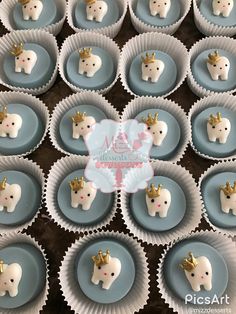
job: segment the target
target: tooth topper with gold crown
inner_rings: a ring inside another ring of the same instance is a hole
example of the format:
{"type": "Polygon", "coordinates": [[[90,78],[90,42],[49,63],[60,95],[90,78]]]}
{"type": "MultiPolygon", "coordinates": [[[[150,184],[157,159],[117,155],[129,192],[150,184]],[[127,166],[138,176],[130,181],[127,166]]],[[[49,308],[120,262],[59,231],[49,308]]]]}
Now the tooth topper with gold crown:
{"type": "Polygon", "coordinates": [[[72,118],[72,121],[75,123],[79,123],[85,121],[86,115],[85,111],[84,113],[82,113],[78,111],[72,118]]]}
{"type": "Polygon", "coordinates": [[[149,54],[147,51],[145,58],[144,56],[141,57],[142,63],[146,64],[145,65],[153,63],[157,60],[156,57],[156,53],[149,54]]]}
{"type": "Polygon", "coordinates": [[[2,121],[7,118],[7,107],[6,106],[2,106],[2,111],[0,111],[0,122],[4,122],[2,121]]]}
{"type": "Polygon", "coordinates": [[[210,116],[208,120],[209,124],[213,126],[215,126],[221,122],[222,122],[222,116],[220,112],[219,111],[215,117],[212,113],[210,116]]]}
{"type": "Polygon", "coordinates": [[[208,58],[207,62],[211,64],[212,65],[213,65],[218,62],[220,61],[221,57],[219,54],[219,53],[217,50],[215,51],[214,52],[209,54],[208,57],[208,58]]]}
{"type": "Polygon", "coordinates": [[[79,66],[78,73],[81,75],[85,75],[89,78],[93,77],[100,68],[101,68],[102,64],[102,60],[99,55],[92,54],[92,48],[84,48],[79,50],[78,51],[80,56],[79,61],[79,66]],[[86,61],[86,62],[83,61],[87,60],[86,61]]]}
{"type": "Polygon", "coordinates": [[[0,111],[0,138],[3,137],[16,138],[18,135],[18,133],[22,125],[22,119],[20,115],[16,114],[8,114],[7,111],[7,106],[2,106],[2,111],[0,111]]]}
{"type": "Polygon", "coordinates": [[[107,13],[108,9],[108,6],[106,2],[102,0],[85,0],[86,6],[86,10],[87,20],[91,21],[95,21],[94,20],[99,23],[103,21],[103,19],[107,13]]]}
{"type": "Polygon", "coordinates": [[[102,250],[99,250],[97,256],[92,256],[92,259],[94,263],[95,263],[97,267],[102,266],[109,263],[110,259],[110,252],[107,248],[106,253],[103,253],[102,250]]]}
{"type": "Polygon", "coordinates": [[[208,137],[210,142],[216,142],[217,138],[218,139],[220,144],[224,144],[226,143],[231,130],[231,124],[228,118],[222,118],[222,116],[220,112],[219,111],[215,117],[212,113],[210,116],[208,120],[207,127],[207,131],[208,137]]]}
{"type": "Polygon", "coordinates": [[[149,127],[154,125],[158,123],[158,113],[156,112],[153,118],[152,114],[148,114],[148,116],[145,120],[145,118],[143,118],[143,122],[148,126],[149,126],[149,127]]]}
{"type": "Polygon", "coordinates": [[[82,113],[78,111],[72,118],[73,124],[72,129],[73,127],[73,133],[72,135],[73,139],[78,139],[82,136],[84,138],[92,131],[92,127],[96,122],[96,120],[91,116],[87,116],[85,112],[82,113]]]}
{"type": "Polygon", "coordinates": [[[84,177],[82,177],[79,179],[76,177],[75,179],[69,182],[70,187],[72,191],[77,192],[83,189],[85,184],[84,177]]]}
{"type": "Polygon", "coordinates": [[[220,194],[221,208],[224,213],[229,214],[232,209],[232,215],[236,216],[236,181],[234,181],[234,185],[232,187],[229,181],[227,181],[225,187],[223,186],[220,187],[220,194]]]}
{"type": "Polygon", "coordinates": [[[18,43],[20,44],[13,44],[12,48],[11,48],[10,52],[13,56],[17,57],[21,54],[22,54],[24,50],[24,46],[23,43],[18,43]]]}
{"type": "Polygon", "coordinates": [[[208,56],[207,63],[207,67],[213,81],[218,80],[220,79],[223,80],[228,80],[228,78],[230,67],[230,62],[228,58],[220,55],[218,51],[214,51],[214,52],[209,54],[208,56]]]}
{"type": "Polygon", "coordinates": [[[195,269],[198,264],[198,263],[195,257],[194,257],[192,252],[189,252],[188,257],[184,259],[180,265],[180,266],[182,269],[187,271],[190,272],[194,269],[195,269]]]}
{"type": "Polygon", "coordinates": [[[81,58],[84,59],[90,58],[92,53],[92,48],[82,48],[84,49],[80,49],[79,52],[81,58]]]}
{"type": "Polygon", "coordinates": [[[0,183],[0,211],[3,211],[5,208],[8,213],[14,212],[17,205],[20,200],[21,196],[21,189],[20,185],[16,184],[9,184],[7,183],[7,179],[5,176],[2,181],[0,183]]]}
{"type": "Polygon", "coordinates": [[[32,50],[24,50],[24,46],[23,43],[19,43],[21,44],[14,44],[11,49],[10,52],[14,57],[15,55],[15,72],[20,73],[21,73],[23,70],[25,74],[31,74],[32,71],[36,63],[38,58],[36,53],[32,50]]]}
{"type": "Polygon", "coordinates": [[[225,188],[223,185],[222,187],[221,185],[220,190],[223,191],[226,196],[229,196],[236,193],[236,181],[234,181],[234,184],[231,188],[231,185],[229,181],[227,181],[226,184],[225,188]]]}
{"type": "Polygon", "coordinates": [[[2,181],[0,183],[0,191],[4,191],[6,188],[7,179],[5,176],[2,181]]]}
{"type": "Polygon", "coordinates": [[[8,292],[10,297],[16,297],[18,294],[18,286],[21,280],[22,276],[22,269],[20,265],[21,264],[15,263],[9,264],[5,264],[3,260],[0,260],[0,297],[6,296],[6,292],[8,292]]]}
{"type": "Polygon", "coordinates": [[[42,12],[43,8],[43,4],[41,0],[18,0],[18,2],[22,5],[22,9],[23,19],[27,21],[31,19],[33,20],[31,21],[37,21],[39,18],[42,12]]]}
{"type": "Polygon", "coordinates": [[[146,194],[149,198],[153,198],[160,197],[161,193],[162,186],[163,185],[159,184],[157,189],[154,184],[151,184],[150,186],[150,190],[149,188],[146,188],[146,194]]]}
{"type": "Polygon", "coordinates": [[[147,52],[145,58],[143,55],[141,58],[141,62],[142,80],[145,81],[149,81],[149,80],[153,83],[159,82],[158,81],[164,70],[165,66],[164,62],[160,60],[156,59],[156,52],[150,53],[147,52]]]}

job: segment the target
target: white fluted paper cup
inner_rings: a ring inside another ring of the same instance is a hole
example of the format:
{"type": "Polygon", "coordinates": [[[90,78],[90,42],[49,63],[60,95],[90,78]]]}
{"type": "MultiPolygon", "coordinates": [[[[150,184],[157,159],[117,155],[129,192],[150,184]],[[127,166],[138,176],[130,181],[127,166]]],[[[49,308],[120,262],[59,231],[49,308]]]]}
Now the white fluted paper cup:
{"type": "MultiPolygon", "coordinates": [[[[204,158],[213,160],[217,161],[222,160],[231,160],[235,158],[236,158],[236,143],[235,146],[235,152],[231,156],[225,157],[214,157],[199,151],[194,144],[193,139],[192,120],[193,122],[194,116],[195,117],[203,111],[209,108],[214,107],[219,107],[219,112],[221,108],[225,108],[233,112],[236,112],[235,103],[236,105],[236,97],[232,95],[230,95],[226,93],[221,93],[223,94],[214,95],[206,97],[197,101],[190,109],[188,116],[188,118],[191,130],[191,137],[190,144],[194,151],[200,156],[204,158]]],[[[207,120],[208,116],[207,118],[206,116],[206,122],[207,120]]]]}
{"type": "MultiPolygon", "coordinates": [[[[211,226],[214,230],[222,233],[229,236],[234,237],[236,236],[236,226],[232,228],[225,228],[217,226],[211,221],[208,215],[204,200],[202,193],[201,187],[203,183],[204,180],[208,177],[210,177],[222,172],[236,172],[236,161],[232,161],[224,162],[223,161],[211,166],[203,173],[199,179],[199,183],[198,184],[200,189],[201,195],[202,207],[203,215],[205,219],[211,226]]],[[[225,182],[222,182],[224,185],[227,179],[228,178],[225,178],[225,182]]]]}
{"type": "MultiPolygon", "coordinates": [[[[187,235],[185,235],[178,239],[174,241],[165,249],[163,254],[158,265],[157,276],[157,285],[162,297],[169,306],[172,309],[179,314],[186,314],[200,310],[204,307],[204,309],[208,310],[208,306],[206,305],[199,306],[191,304],[185,305],[185,302],[174,295],[170,290],[166,282],[164,275],[164,271],[165,260],[168,252],[172,249],[174,245],[185,239],[201,241],[211,246],[219,252],[223,256],[228,268],[229,276],[228,286],[227,287],[225,293],[229,296],[230,304],[229,306],[232,310],[235,308],[236,294],[236,288],[235,284],[236,276],[236,266],[235,262],[236,256],[236,248],[235,243],[231,239],[224,235],[220,233],[212,231],[197,231],[187,235]]],[[[216,304],[209,304],[209,310],[216,313],[221,311],[224,305],[216,304]]],[[[228,307],[226,304],[225,307],[228,307]]]]}
{"type": "Polygon", "coordinates": [[[22,92],[28,93],[34,95],[39,95],[44,93],[50,89],[53,85],[56,79],[58,70],[57,66],[58,64],[58,55],[59,55],[57,43],[56,38],[52,35],[45,31],[41,30],[21,30],[19,31],[15,31],[5,35],[0,38],[0,84],[5,86],[12,90],[22,92]],[[51,57],[55,64],[54,70],[50,79],[46,84],[37,88],[32,88],[16,87],[9,84],[6,79],[4,74],[3,67],[3,63],[4,55],[8,53],[12,48],[13,44],[20,43],[26,43],[28,42],[38,44],[45,48],[51,57]]]}
{"type": "Polygon", "coordinates": [[[108,37],[104,35],[92,32],[84,32],[80,33],[77,33],[68,37],[67,38],[62,45],[59,58],[59,72],[64,82],[75,92],[81,92],[87,90],[74,85],[67,79],[65,71],[65,64],[69,56],[80,48],[85,47],[95,46],[103,49],[107,51],[111,56],[115,65],[116,70],[116,74],[115,78],[111,84],[102,89],[94,90],[100,94],[106,94],[115,84],[119,77],[119,71],[118,73],[120,58],[120,51],[118,46],[113,40],[108,37]]]}
{"type": "Polygon", "coordinates": [[[131,18],[131,21],[134,27],[138,33],[151,32],[158,32],[167,34],[171,35],[175,33],[178,29],[187,15],[191,7],[192,1],[193,0],[179,0],[181,8],[180,15],[179,19],[174,23],[167,26],[162,26],[164,27],[158,26],[160,27],[149,24],[147,24],[137,17],[135,13],[136,8],[137,0],[129,0],[129,10],[131,18]]]}
{"type": "Polygon", "coordinates": [[[73,30],[77,33],[86,32],[94,32],[105,35],[106,36],[112,38],[116,37],[120,30],[122,26],[127,10],[127,0],[116,0],[117,3],[120,11],[120,16],[116,23],[112,24],[108,26],[99,28],[85,29],[79,28],[75,25],[74,16],[75,7],[78,1],[76,0],[69,0],[67,6],[67,19],[68,23],[73,30]]]}
{"type": "Polygon", "coordinates": [[[151,32],[138,35],[129,40],[123,47],[121,54],[119,71],[122,85],[126,91],[132,95],[137,96],[131,89],[129,85],[128,78],[128,71],[132,61],[136,56],[148,50],[159,50],[167,54],[172,57],[176,64],[177,68],[177,81],[173,89],[165,94],[160,96],[165,97],[171,94],[179,88],[182,84],[186,78],[189,65],[189,57],[187,49],[181,41],[172,36],[164,34],[151,32]]]}
{"type": "Polygon", "coordinates": [[[194,18],[195,24],[201,33],[202,33],[207,36],[226,36],[231,37],[235,35],[236,33],[236,25],[234,26],[223,26],[215,24],[206,19],[203,15],[199,8],[200,2],[202,0],[193,0],[193,4],[194,18]]]}
{"type": "MultiPolygon", "coordinates": [[[[17,30],[12,19],[12,11],[18,0],[3,0],[0,4],[0,19],[5,28],[10,32],[16,30],[17,30]]],[[[59,20],[58,18],[57,22],[41,28],[38,28],[44,30],[56,36],[57,35],[59,34],[63,26],[66,16],[66,1],[64,0],[54,0],[58,10],[59,20]]]]}
{"type": "MultiPolygon", "coordinates": [[[[57,161],[52,167],[48,176],[46,187],[45,200],[46,200],[47,210],[50,216],[54,222],[66,230],[77,232],[85,232],[92,231],[99,228],[103,227],[109,224],[114,218],[116,213],[117,207],[117,201],[119,196],[118,192],[114,192],[113,203],[110,208],[108,213],[99,221],[94,222],[90,224],[78,224],[66,218],[59,208],[58,204],[57,195],[59,187],[62,182],[68,175],[77,170],[83,170],[85,169],[89,159],[86,157],[67,156],[57,161]]],[[[81,209],[73,209],[77,211],[81,209]]]]}
{"type": "MultiPolygon", "coordinates": [[[[41,120],[44,126],[44,131],[41,138],[37,144],[28,151],[20,155],[16,154],[16,156],[20,157],[21,156],[25,156],[30,154],[34,151],[41,145],[45,138],[49,127],[49,112],[46,106],[42,101],[35,97],[31,95],[25,93],[19,92],[0,92],[0,103],[2,104],[17,103],[23,104],[31,108],[41,120]]],[[[0,154],[0,156],[5,155],[4,152],[0,154]]]]}
{"type": "Polygon", "coordinates": [[[184,193],[186,200],[186,212],[181,222],[175,227],[167,231],[157,232],[153,232],[143,228],[142,226],[137,223],[132,215],[130,208],[130,197],[132,195],[121,191],[121,209],[125,224],[132,234],[139,239],[148,244],[158,245],[162,245],[167,244],[175,239],[184,235],[196,229],[201,221],[202,214],[201,207],[200,192],[197,186],[195,181],[190,173],[184,168],[178,165],[174,164],[170,162],[162,161],[151,162],[152,167],[154,171],[154,176],[163,176],[171,179],[177,183],[182,189],[184,193]]]}
{"type": "Polygon", "coordinates": [[[190,136],[190,131],[186,114],[182,108],[178,104],[173,101],[159,97],[156,98],[152,97],[144,96],[142,97],[138,97],[130,101],[128,105],[125,107],[121,117],[122,121],[127,121],[125,120],[133,119],[141,112],[148,109],[160,109],[165,111],[169,113],[175,117],[178,122],[179,126],[181,130],[181,136],[179,144],[177,149],[172,157],[167,160],[175,163],[181,160],[187,148],[189,142],[190,136]]]}
{"type": "Polygon", "coordinates": [[[149,278],[147,261],[145,253],[140,244],[134,239],[122,233],[105,231],[101,233],[93,233],[78,240],[69,248],[65,255],[60,268],[59,277],[62,292],[68,305],[75,313],[112,314],[120,313],[121,314],[131,314],[142,309],[147,302],[149,291],[149,278]],[[135,266],[136,270],[134,283],[131,289],[125,297],[115,303],[107,304],[96,303],[85,296],[77,282],[75,277],[74,266],[75,260],[79,252],[90,243],[94,241],[107,239],[107,238],[116,240],[127,247],[135,262],[135,266]]]}
{"type": "Polygon", "coordinates": [[[80,104],[87,104],[98,108],[105,114],[107,118],[119,122],[119,114],[115,108],[101,95],[97,93],[86,91],[88,92],[77,93],[70,96],[64,99],[58,103],[54,109],[50,122],[50,126],[49,133],[52,144],[56,149],[64,154],[69,155],[76,155],[67,151],[63,145],[60,138],[59,129],[59,125],[62,118],[66,113],[70,109],[79,105],[80,104]]]}
{"type": "Polygon", "coordinates": [[[41,187],[41,201],[38,209],[34,216],[29,220],[25,222],[18,225],[5,225],[1,224],[0,227],[0,235],[8,234],[14,232],[19,232],[31,226],[38,216],[41,209],[41,207],[43,203],[43,197],[45,185],[45,177],[43,172],[41,168],[34,162],[30,160],[22,158],[23,157],[9,156],[0,156],[0,173],[4,171],[17,171],[25,173],[25,174],[33,177],[41,187]]]}
{"type": "MultiPolygon", "coordinates": [[[[192,63],[197,56],[204,51],[210,49],[215,49],[213,50],[222,49],[232,54],[236,57],[236,39],[220,36],[213,36],[215,37],[210,37],[204,38],[195,43],[191,48],[189,52],[190,62],[188,65],[189,66],[188,71],[187,83],[194,94],[195,94],[199,97],[203,97],[215,94],[221,94],[218,92],[207,89],[199,84],[198,84],[193,75],[191,68],[192,63]]],[[[228,91],[226,92],[230,94],[231,94],[235,92],[236,90],[236,86],[235,88],[228,91]]]]}
{"type": "Polygon", "coordinates": [[[49,270],[48,259],[45,252],[44,248],[40,245],[38,243],[34,238],[28,235],[15,232],[11,233],[11,234],[0,237],[0,249],[2,249],[8,246],[16,244],[27,244],[32,246],[39,250],[42,254],[45,261],[46,267],[46,280],[45,285],[43,289],[35,299],[28,303],[20,307],[15,309],[1,310],[1,314],[39,314],[43,307],[46,303],[48,297],[49,289],[49,270]]]}

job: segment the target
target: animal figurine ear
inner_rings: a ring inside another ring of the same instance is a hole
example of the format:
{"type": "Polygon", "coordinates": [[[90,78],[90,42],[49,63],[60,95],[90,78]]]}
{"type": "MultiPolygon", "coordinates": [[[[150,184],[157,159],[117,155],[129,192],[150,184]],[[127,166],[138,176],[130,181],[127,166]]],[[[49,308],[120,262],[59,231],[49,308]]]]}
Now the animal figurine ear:
{"type": "Polygon", "coordinates": [[[149,81],[150,79],[150,82],[154,83],[158,82],[158,81],[164,70],[165,66],[164,62],[160,60],[156,59],[156,54],[154,53],[150,54],[147,52],[145,58],[143,55],[141,58],[142,63],[141,67],[142,73],[142,80],[145,81],[149,81]]]}
{"type": "Polygon", "coordinates": [[[14,44],[10,52],[14,57],[15,55],[15,72],[17,73],[21,73],[22,71],[26,74],[31,74],[32,71],[36,64],[37,60],[37,54],[32,50],[24,50],[24,46],[23,43],[19,43],[21,44],[14,44]]]}
{"type": "Polygon", "coordinates": [[[223,15],[221,16],[225,17],[229,17],[229,16],[231,13],[234,6],[234,0],[213,0],[212,3],[213,14],[217,16],[223,15]]]}
{"type": "Polygon", "coordinates": [[[108,6],[106,2],[101,0],[85,0],[86,6],[86,8],[87,20],[91,21],[95,21],[94,20],[99,23],[101,23],[103,20],[108,11],[108,6]]]}
{"type": "Polygon", "coordinates": [[[22,125],[22,119],[20,115],[16,114],[11,114],[7,113],[7,106],[2,106],[2,111],[0,111],[0,137],[6,137],[13,138],[17,138],[19,130],[21,129],[22,125]]]}
{"type": "Polygon", "coordinates": [[[18,2],[22,5],[22,9],[23,19],[27,21],[31,19],[33,21],[37,21],[39,18],[43,10],[43,5],[42,1],[38,0],[18,0],[18,2]]]}
{"type": "Polygon", "coordinates": [[[6,295],[7,292],[11,298],[16,297],[18,294],[18,287],[22,277],[22,269],[19,263],[6,264],[1,259],[0,264],[0,297],[2,297],[6,295]]]}
{"type": "Polygon", "coordinates": [[[0,211],[3,211],[5,208],[7,212],[10,213],[15,211],[17,205],[21,198],[21,189],[20,185],[16,184],[11,184],[11,185],[7,183],[7,179],[5,176],[0,183],[0,211]]]}
{"type": "Polygon", "coordinates": [[[225,144],[231,131],[231,124],[228,118],[222,118],[221,114],[219,111],[215,117],[212,113],[210,116],[207,123],[207,131],[208,137],[210,142],[215,142],[218,140],[220,144],[225,144]]]}
{"type": "Polygon", "coordinates": [[[236,215],[236,181],[235,181],[233,186],[232,187],[229,181],[227,181],[225,186],[221,186],[220,189],[220,194],[221,208],[224,213],[229,214],[232,209],[232,215],[236,215]]]}
{"type": "Polygon", "coordinates": [[[160,18],[166,18],[171,7],[171,0],[164,0],[166,1],[160,0],[149,0],[149,4],[150,14],[153,16],[159,15],[160,18]]]}
{"type": "Polygon", "coordinates": [[[95,74],[99,71],[102,66],[102,59],[97,55],[92,54],[92,48],[84,48],[78,51],[80,56],[79,62],[79,66],[78,73],[81,75],[85,75],[89,78],[94,77],[95,74]]]}

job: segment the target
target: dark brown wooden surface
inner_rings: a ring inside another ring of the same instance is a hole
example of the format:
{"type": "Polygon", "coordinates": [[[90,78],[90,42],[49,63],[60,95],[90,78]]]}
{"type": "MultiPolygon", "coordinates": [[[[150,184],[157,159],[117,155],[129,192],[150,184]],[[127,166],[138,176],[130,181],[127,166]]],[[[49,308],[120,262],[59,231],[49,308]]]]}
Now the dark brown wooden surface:
{"type": "MultiPolygon", "coordinates": [[[[66,250],[79,236],[75,236],[72,232],[66,232],[52,222],[47,215],[46,209],[44,207],[35,223],[28,229],[27,233],[35,237],[38,242],[45,248],[49,259],[50,267],[50,291],[48,301],[42,312],[44,314],[65,314],[73,313],[64,301],[60,289],[57,274],[59,270],[60,263],[66,250]]],[[[156,285],[156,269],[163,247],[159,246],[143,245],[148,257],[150,276],[150,297],[147,305],[138,312],[144,314],[151,313],[174,313],[161,298],[156,285]]],[[[53,149],[48,136],[42,146],[28,157],[36,162],[43,168],[46,175],[47,175],[53,163],[64,155],[53,149]]],[[[58,75],[55,85],[46,93],[39,97],[48,107],[51,113],[57,103],[73,93],[58,75]]],[[[191,10],[180,28],[174,36],[181,40],[189,49],[195,42],[203,37],[196,28],[193,21],[193,14],[191,10]]],[[[187,151],[180,164],[190,171],[196,180],[213,163],[197,156],[189,146],[187,151]]],[[[188,112],[190,108],[198,98],[189,90],[186,81],[176,92],[168,97],[178,103],[188,112]]],[[[105,97],[120,111],[128,104],[132,97],[124,91],[119,81],[105,97]]],[[[121,31],[115,39],[116,42],[121,48],[129,39],[137,34],[132,25],[130,19],[128,12],[121,31]]],[[[121,217],[118,208],[118,213],[116,218],[112,224],[107,228],[110,230],[118,230],[126,233],[128,232],[122,223],[121,217]]],[[[62,32],[57,37],[59,48],[65,38],[74,33],[65,22],[62,32]]],[[[204,220],[201,224],[202,229],[210,228],[204,220]]],[[[4,35],[6,32],[3,26],[0,26],[0,35],[4,35]]],[[[4,87],[0,86],[0,91],[6,90],[4,87]]],[[[31,313],[34,314],[33,308],[31,313]]]]}

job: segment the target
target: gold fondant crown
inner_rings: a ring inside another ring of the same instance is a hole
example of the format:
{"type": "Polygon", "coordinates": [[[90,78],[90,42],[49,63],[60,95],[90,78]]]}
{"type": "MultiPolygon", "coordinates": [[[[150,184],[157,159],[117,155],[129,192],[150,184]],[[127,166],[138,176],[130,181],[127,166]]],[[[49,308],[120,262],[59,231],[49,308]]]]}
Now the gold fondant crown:
{"type": "Polygon", "coordinates": [[[2,191],[6,189],[7,178],[5,176],[2,181],[0,183],[0,191],[2,191]]]}
{"type": "Polygon", "coordinates": [[[30,0],[18,0],[18,1],[22,6],[30,2],[30,0]]]}
{"type": "Polygon", "coordinates": [[[85,111],[84,113],[77,112],[75,115],[75,116],[72,117],[72,121],[75,123],[79,123],[84,121],[86,116],[86,115],[85,111]]]}
{"type": "Polygon", "coordinates": [[[220,187],[220,190],[222,190],[226,196],[232,195],[232,194],[236,193],[236,181],[234,181],[234,184],[231,188],[230,182],[227,181],[226,184],[225,188],[224,186],[220,187]]]}
{"type": "Polygon", "coordinates": [[[86,4],[89,5],[94,3],[98,0],[85,0],[86,4]]]}
{"type": "Polygon", "coordinates": [[[79,179],[76,177],[74,180],[70,181],[70,183],[69,184],[72,191],[79,191],[84,188],[84,182],[85,184],[84,177],[82,177],[79,179]]]}
{"type": "Polygon", "coordinates": [[[10,52],[12,55],[17,57],[18,56],[23,52],[23,43],[19,43],[21,44],[15,44],[13,45],[11,50],[10,51],[10,52]]]}
{"type": "Polygon", "coordinates": [[[2,260],[0,260],[0,273],[1,275],[4,271],[3,267],[4,263],[4,261],[2,260]]]}
{"type": "Polygon", "coordinates": [[[145,119],[144,117],[143,121],[147,126],[151,126],[157,124],[158,122],[158,113],[156,112],[153,118],[151,114],[148,114],[148,117],[145,119]]]}
{"type": "Polygon", "coordinates": [[[142,57],[142,61],[145,65],[146,64],[154,63],[156,59],[156,55],[155,53],[149,54],[147,51],[146,56],[147,57],[143,57],[142,55],[141,59],[142,57]]]}
{"type": "Polygon", "coordinates": [[[79,51],[80,56],[82,59],[86,59],[91,57],[92,49],[93,48],[84,48],[80,50],[79,51]]]}
{"type": "Polygon", "coordinates": [[[222,121],[222,117],[220,112],[219,111],[215,117],[212,113],[212,116],[211,114],[208,120],[209,124],[213,125],[211,126],[216,126],[218,124],[222,121]]]}
{"type": "Polygon", "coordinates": [[[2,122],[7,116],[7,107],[6,106],[2,106],[2,111],[0,111],[0,122],[2,122]]]}
{"type": "Polygon", "coordinates": [[[208,58],[207,62],[212,65],[213,65],[219,61],[221,57],[218,52],[219,51],[214,51],[214,52],[209,54],[208,57],[208,58]]]}
{"type": "Polygon", "coordinates": [[[100,249],[97,256],[92,256],[92,258],[93,262],[97,265],[95,266],[101,266],[109,263],[110,259],[110,252],[107,248],[106,253],[103,253],[100,249]]]}
{"type": "Polygon", "coordinates": [[[146,193],[149,198],[155,198],[160,196],[162,186],[163,185],[159,184],[157,189],[154,184],[151,184],[150,189],[146,188],[146,193]]]}
{"type": "Polygon", "coordinates": [[[185,258],[180,265],[180,266],[182,269],[187,271],[190,272],[198,265],[198,263],[196,259],[193,255],[194,254],[190,252],[188,255],[190,256],[186,258],[185,258]]]}

